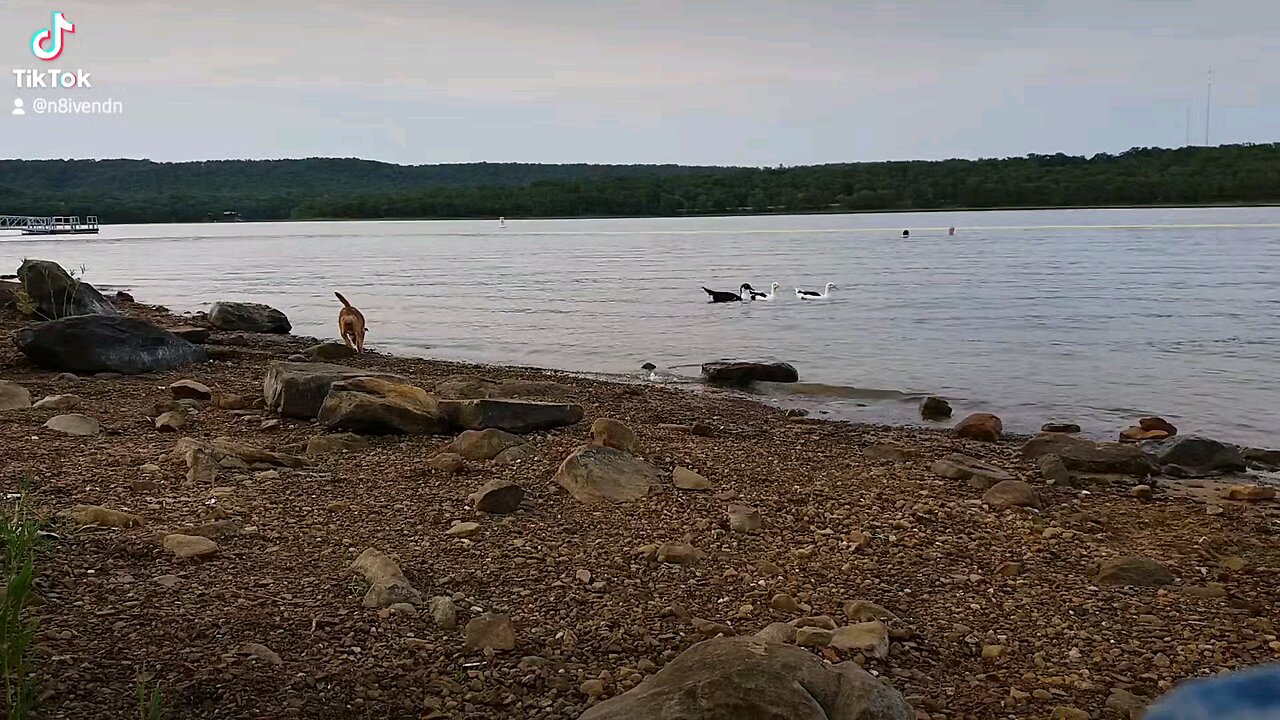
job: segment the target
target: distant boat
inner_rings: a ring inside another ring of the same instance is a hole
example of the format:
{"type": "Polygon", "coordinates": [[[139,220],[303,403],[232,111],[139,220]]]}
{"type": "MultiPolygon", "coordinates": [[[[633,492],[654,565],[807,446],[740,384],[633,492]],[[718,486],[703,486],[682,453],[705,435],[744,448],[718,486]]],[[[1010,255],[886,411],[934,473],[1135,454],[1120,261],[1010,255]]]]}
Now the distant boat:
{"type": "Polygon", "coordinates": [[[500,227],[505,228],[506,226],[505,221],[505,217],[500,217],[499,220],[500,227]]]}
{"type": "Polygon", "coordinates": [[[237,211],[225,211],[219,216],[215,216],[211,214],[207,215],[207,220],[211,222],[243,222],[243,219],[237,211]]]}

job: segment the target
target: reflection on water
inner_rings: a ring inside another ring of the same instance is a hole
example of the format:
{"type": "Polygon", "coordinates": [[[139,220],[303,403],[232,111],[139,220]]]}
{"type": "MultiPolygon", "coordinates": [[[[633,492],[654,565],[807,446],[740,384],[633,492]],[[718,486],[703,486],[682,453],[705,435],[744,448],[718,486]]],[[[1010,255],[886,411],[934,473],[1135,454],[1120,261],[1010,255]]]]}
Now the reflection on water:
{"type": "Polygon", "coordinates": [[[1273,379],[1280,364],[1280,208],[1063,211],[547,221],[392,222],[304,223],[105,227],[98,238],[0,239],[0,272],[29,255],[87,267],[87,280],[131,289],[141,299],[191,311],[222,298],[266,302],[287,312],[299,333],[333,337],[340,290],[369,317],[369,344],[376,349],[451,359],[554,367],[593,373],[637,374],[646,360],[679,376],[696,376],[699,363],[726,357],[780,359],[794,364],[807,384],[791,389],[789,402],[829,410],[839,416],[883,422],[914,422],[917,398],[935,393],[950,399],[958,414],[978,409],[998,412],[1013,431],[1031,431],[1047,419],[1071,419],[1098,434],[1111,435],[1141,414],[1163,414],[1182,428],[1243,442],[1277,444],[1271,435],[1280,424],[1280,396],[1273,379]],[[731,291],[745,281],[762,288],[782,284],[776,301],[709,305],[700,286],[731,291]],[[825,301],[799,302],[793,287],[820,288],[829,281],[838,286],[825,301]]]}

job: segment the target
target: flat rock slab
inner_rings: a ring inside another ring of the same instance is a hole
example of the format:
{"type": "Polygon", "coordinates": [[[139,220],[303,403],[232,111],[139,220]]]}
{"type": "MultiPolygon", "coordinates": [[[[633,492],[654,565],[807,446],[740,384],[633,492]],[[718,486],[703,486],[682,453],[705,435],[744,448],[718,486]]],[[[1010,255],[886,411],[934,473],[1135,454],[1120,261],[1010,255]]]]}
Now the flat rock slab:
{"type": "Polygon", "coordinates": [[[862,449],[862,455],[872,459],[898,463],[912,462],[919,459],[921,454],[919,450],[891,444],[875,444],[862,449]]]}
{"type": "Polygon", "coordinates": [[[568,396],[571,392],[571,388],[563,384],[547,381],[525,380],[504,380],[500,381],[471,375],[454,375],[439,381],[434,387],[434,393],[440,397],[452,399],[510,398],[549,398],[556,399],[568,396]]]}
{"type": "Polygon", "coordinates": [[[868,652],[879,658],[886,658],[889,654],[890,645],[887,626],[881,620],[872,620],[838,628],[834,633],[830,644],[834,647],[841,650],[855,650],[868,652]]]}
{"type": "Polygon", "coordinates": [[[243,463],[240,467],[251,466],[257,462],[275,466],[296,469],[310,465],[311,461],[303,457],[261,449],[226,437],[220,437],[210,441],[203,441],[185,436],[177,441],[169,456],[170,460],[184,460],[191,469],[203,463],[211,463],[215,466],[220,463],[233,459],[243,463]]]}
{"type": "Polygon", "coordinates": [[[217,302],[211,308],[208,316],[210,324],[219,330],[230,331],[245,331],[262,333],[285,334],[291,332],[291,323],[283,312],[264,304],[237,302],[217,302]]]}
{"type": "Polygon", "coordinates": [[[420,388],[408,384],[369,377],[359,377],[334,382],[321,407],[318,417],[319,423],[326,428],[375,435],[398,434],[434,434],[446,432],[450,426],[448,419],[442,414],[435,399],[420,388]]]}
{"type": "Polygon", "coordinates": [[[576,424],[583,419],[585,412],[581,405],[503,399],[483,398],[466,400],[445,400],[438,402],[442,411],[456,427],[473,430],[480,430],[493,428],[519,434],[541,431],[576,424]]]}
{"type": "Polygon", "coordinates": [[[18,330],[13,337],[18,349],[38,366],[55,370],[86,374],[104,373],[135,374],[168,370],[208,360],[204,350],[151,323],[137,318],[97,315],[82,315],[38,324],[18,330]]]}
{"type": "Polygon", "coordinates": [[[180,534],[169,534],[163,538],[163,546],[179,558],[201,559],[211,557],[218,553],[218,545],[212,540],[206,537],[180,534]]]}
{"type": "Polygon", "coordinates": [[[315,419],[335,382],[362,377],[376,378],[399,383],[410,384],[408,379],[394,374],[378,373],[333,364],[284,362],[273,364],[269,369],[264,381],[264,396],[267,408],[283,416],[302,419],[315,419]]]}
{"type": "Polygon", "coordinates": [[[1081,472],[1122,474],[1143,477],[1153,474],[1155,469],[1151,460],[1142,449],[1136,446],[1110,442],[1097,442],[1065,433],[1043,433],[1026,442],[1021,450],[1024,457],[1031,460],[1038,460],[1047,455],[1057,455],[1067,469],[1081,472]]]}
{"type": "Polygon", "coordinates": [[[932,468],[935,473],[946,478],[966,481],[974,488],[984,490],[998,483],[1015,479],[1010,473],[1002,469],[966,455],[956,453],[948,455],[934,463],[932,468]]]}
{"type": "Polygon", "coordinates": [[[0,411],[7,410],[25,409],[32,406],[30,391],[25,388],[9,381],[0,380],[0,411]]]}
{"type": "Polygon", "coordinates": [[[68,435],[77,436],[96,436],[100,431],[100,424],[96,419],[80,414],[66,414],[53,417],[44,424],[45,428],[68,435]]]}
{"type": "Polygon", "coordinates": [[[370,442],[363,437],[352,433],[333,433],[313,436],[307,441],[306,454],[310,456],[339,452],[360,451],[371,447],[370,442]]]}
{"type": "Polygon", "coordinates": [[[781,362],[735,361],[717,361],[702,364],[701,369],[703,380],[710,384],[725,386],[742,386],[758,382],[794,383],[799,381],[798,373],[794,366],[781,362]]]}
{"type": "Polygon", "coordinates": [[[913,720],[916,716],[901,694],[849,661],[832,666],[810,651],[756,637],[719,637],[694,645],[630,691],[588,709],[579,720],[747,720],[913,720]]]}
{"type": "Polygon", "coordinates": [[[640,499],[660,491],[663,481],[661,472],[649,463],[613,448],[586,446],[571,453],[562,463],[554,477],[555,481],[581,502],[589,504],[600,502],[626,502],[640,499]]]}
{"type": "MultiPolygon", "coordinates": [[[[67,411],[79,406],[82,400],[78,395],[72,394],[64,394],[62,395],[54,395],[48,396],[33,404],[31,408],[39,410],[67,411]]],[[[0,409],[3,409],[3,403],[0,403],[0,409]]]]}
{"type": "Polygon", "coordinates": [[[701,475],[693,471],[681,466],[677,466],[673,471],[672,476],[672,483],[677,489],[696,491],[703,491],[712,489],[712,483],[701,475]]]}
{"type": "Polygon", "coordinates": [[[1146,557],[1129,556],[1110,559],[1102,562],[1093,580],[1100,585],[1116,585],[1158,587],[1174,583],[1174,577],[1170,571],[1158,562],[1146,557]]]}

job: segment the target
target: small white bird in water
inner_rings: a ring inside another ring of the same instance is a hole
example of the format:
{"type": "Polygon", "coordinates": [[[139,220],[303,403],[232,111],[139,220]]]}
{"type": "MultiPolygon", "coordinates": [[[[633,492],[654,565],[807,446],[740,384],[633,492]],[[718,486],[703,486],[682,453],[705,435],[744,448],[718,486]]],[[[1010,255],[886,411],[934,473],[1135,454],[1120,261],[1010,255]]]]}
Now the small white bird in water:
{"type": "Polygon", "coordinates": [[[828,282],[825,286],[824,291],[820,293],[816,291],[808,290],[802,290],[796,287],[795,291],[797,298],[802,300],[823,299],[829,297],[831,289],[838,289],[834,283],[828,282]]]}
{"type": "Polygon", "coordinates": [[[770,289],[769,293],[760,295],[759,300],[766,301],[776,299],[778,290],[780,286],[778,282],[773,282],[770,289]]]}

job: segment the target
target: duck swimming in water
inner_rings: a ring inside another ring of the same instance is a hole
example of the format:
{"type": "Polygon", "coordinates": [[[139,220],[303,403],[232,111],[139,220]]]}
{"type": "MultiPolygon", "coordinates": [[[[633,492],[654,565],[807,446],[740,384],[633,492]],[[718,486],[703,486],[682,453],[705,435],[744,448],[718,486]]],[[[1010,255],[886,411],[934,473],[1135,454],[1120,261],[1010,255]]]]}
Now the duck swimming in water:
{"type": "Polygon", "coordinates": [[[704,286],[702,289],[710,296],[710,303],[742,302],[744,300],[743,295],[744,292],[755,292],[749,283],[745,283],[740,286],[739,292],[735,293],[724,291],[717,291],[709,289],[704,286]]]}
{"type": "Polygon", "coordinates": [[[835,284],[828,282],[825,286],[824,291],[820,293],[816,291],[808,290],[802,290],[796,287],[795,292],[798,299],[806,300],[819,299],[824,299],[828,297],[832,289],[837,289],[835,284]]]}
{"type": "Polygon", "coordinates": [[[777,299],[777,292],[780,286],[778,282],[773,282],[769,293],[758,293],[758,299],[766,301],[777,299]]]}

